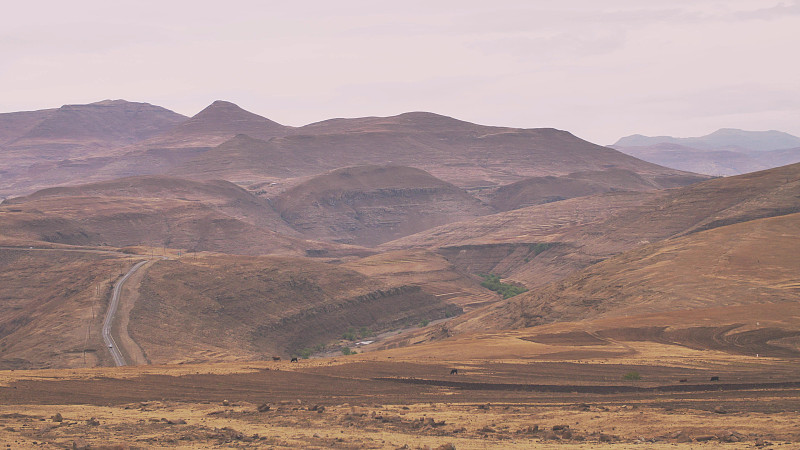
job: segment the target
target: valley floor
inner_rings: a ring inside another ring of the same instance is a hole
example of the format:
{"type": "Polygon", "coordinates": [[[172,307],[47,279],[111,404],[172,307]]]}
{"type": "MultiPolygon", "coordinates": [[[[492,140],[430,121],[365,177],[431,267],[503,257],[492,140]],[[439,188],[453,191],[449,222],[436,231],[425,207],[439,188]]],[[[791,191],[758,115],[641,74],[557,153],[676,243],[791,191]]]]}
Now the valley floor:
{"type": "Polygon", "coordinates": [[[800,449],[800,379],[797,375],[797,360],[727,356],[688,350],[658,361],[645,352],[616,359],[585,354],[583,359],[520,359],[486,360],[449,358],[432,347],[432,358],[403,356],[407,349],[353,356],[288,362],[264,362],[61,370],[0,371],[0,441],[14,448],[66,448],[109,445],[125,448],[179,447],[202,448],[490,448],[606,447],[672,448],[676,446],[742,448],[764,447],[800,449]],[[625,374],[640,373],[640,380],[625,380],[625,374]]]}

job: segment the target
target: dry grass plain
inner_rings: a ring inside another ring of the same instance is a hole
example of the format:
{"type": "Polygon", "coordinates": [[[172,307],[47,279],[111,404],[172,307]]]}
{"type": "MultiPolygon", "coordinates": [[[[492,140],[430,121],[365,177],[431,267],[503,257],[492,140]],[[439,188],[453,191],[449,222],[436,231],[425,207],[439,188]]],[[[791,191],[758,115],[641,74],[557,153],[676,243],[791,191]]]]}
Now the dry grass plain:
{"type": "Polygon", "coordinates": [[[775,449],[800,447],[800,380],[797,375],[797,358],[758,358],[712,350],[698,350],[679,345],[619,339],[609,349],[574,337],[569,324],[499,333],[467,336],[434,344],[342,357],[285,362],[268,362],[0,372],[0,440],[16,448],[60,448],[85,445],[124,448],[174,447],[179,448],[547,448],[551,447],[600,448],[673,448],[677,445],[707,448],[749,448],[773,445],[775,449]],[[625,380],[624,375],[636,371],[640,380],[625,380]]]}

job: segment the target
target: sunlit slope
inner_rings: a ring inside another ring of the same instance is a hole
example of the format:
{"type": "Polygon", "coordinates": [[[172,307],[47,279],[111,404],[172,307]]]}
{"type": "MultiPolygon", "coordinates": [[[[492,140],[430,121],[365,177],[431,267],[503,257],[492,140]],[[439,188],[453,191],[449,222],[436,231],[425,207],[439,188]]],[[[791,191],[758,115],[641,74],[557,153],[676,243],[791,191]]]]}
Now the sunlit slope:
{"type": "Polygon", "coordinates": [[[796,277],[800,267],[800,213],[756,220],[696,233],[632,250],[581,271],[561,281],[494,305],[462,321],[462,328],[519,328],[559,321],[566,322],[597,318],[619,318],[676,311],[693,311],[699,317],[711,308],[749,308],[755,312],[763,305],[794,307],[800,299],[800,280],[796,277]]]}
{"type": "Polygon", "coordinates": [[[277,355],[285,357],[338,339],[351,327],[358,329],[364,326],[375,332],[424,319],[443,318],[447,312],[455,313],[459,310],[416,286],[378,280],[346,268],[299,258],[224,256],[223,255],[158,262],[149,269],[139,288],[140,296],[131,314],[130,334],[152,363],[244,359],[262,359],[277,355]]]}
{"type": "Polygon", "coordinates": [[[0,248],[0,369],[20,369],[50,367],[91,367],[105,362],[108,358],[100,336],[100,327],[113,281],[132,266],[132,260],[121,255],[103,252],[75,251],[56,249],[46,250],[32,249],[25,245],[18,249],[0,248]]]}
{"type": "Polygon", "coordinates": [[[384,244],[382,248],[392,249],[421,247],[436,249],[462,269],[469,272],[494,272],[534,287],[558,279],[571,272],[637,246],[699,231],[754,219],[789,214],[800,211],[800,163],[750,174],[711,180],[677,189],[640,193],[609,193],[534,206],[435,228],[384,244]],[[543,251],[535,245],[543,243],[551,245],[543,251]]]}
{"type": "Polygon", "coordinates": [[[305,241],[283,221],[267,202],[226,181],[197,182],[167,177],[134,177],[80,186],[47,189],[28,196],[9,200],[0,205],[0,233],[10,237],[74,245],[107,245],[113,247],[141,245],[199,251],[203,250],[247,254],[281,253],[304,255],[307,250],[331,250],[341,247],[335,244],[316,243],[305,241]]]}

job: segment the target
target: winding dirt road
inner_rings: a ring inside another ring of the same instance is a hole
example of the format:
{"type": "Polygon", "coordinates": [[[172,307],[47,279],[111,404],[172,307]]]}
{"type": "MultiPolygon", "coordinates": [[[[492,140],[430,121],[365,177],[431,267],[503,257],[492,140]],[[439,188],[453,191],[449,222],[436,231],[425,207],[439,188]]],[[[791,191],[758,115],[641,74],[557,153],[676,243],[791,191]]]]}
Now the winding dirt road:
{"type": "Polygon", "coordinates": [[[126,365],[126,361],[112,335],[111,328],[119,305],[121,288],[127,279],[140,268],[149,261],[141,261],[135,265],[120,279],[115,283],[104,322],[102,328],[102,336],[106,346],[107,346],[116,366],[122,366],[126,365]]]}

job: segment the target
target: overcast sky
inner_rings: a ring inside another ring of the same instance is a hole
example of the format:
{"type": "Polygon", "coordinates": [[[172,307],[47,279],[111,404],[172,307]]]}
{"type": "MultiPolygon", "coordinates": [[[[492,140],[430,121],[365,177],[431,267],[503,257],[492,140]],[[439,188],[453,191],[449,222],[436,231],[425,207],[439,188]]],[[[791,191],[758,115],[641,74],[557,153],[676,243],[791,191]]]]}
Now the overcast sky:
{"type": "Polygon", "coordinates": [[[229,100],[248,110],[287,125],[301,125],[334,117],[386,116],[409,111],[430,111],[482,124],[524,127],[556,127],[603,145],[629,134],[697,136],[725,127],[759,130],[777,129],[800,136],[800,1],[760,0],[723,0],[397,1],[197,1],[28,1],[6,2],[0,21],[0,112],[30,110],[119,98],[156,104],[190,116],[217,99],[229,100]]]}

